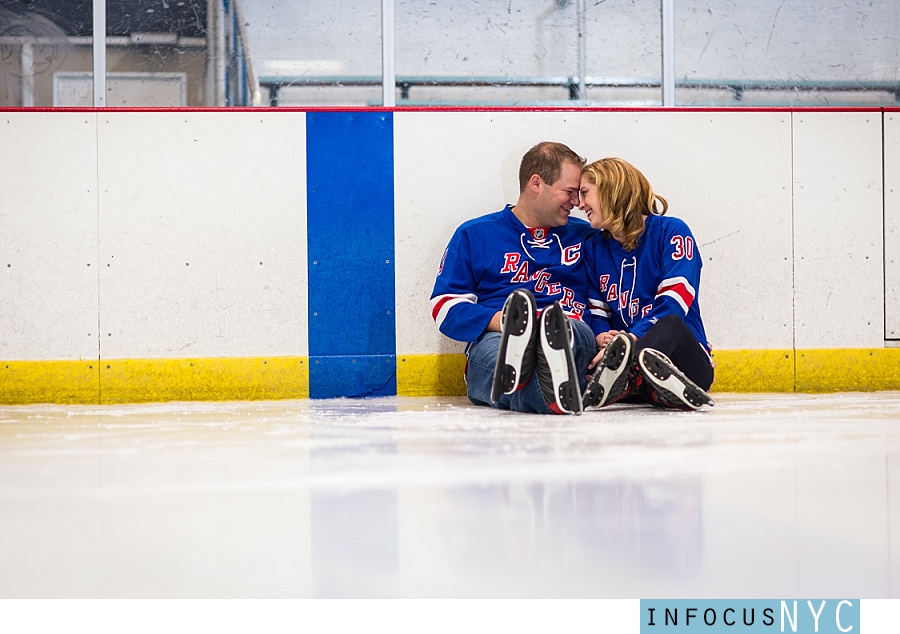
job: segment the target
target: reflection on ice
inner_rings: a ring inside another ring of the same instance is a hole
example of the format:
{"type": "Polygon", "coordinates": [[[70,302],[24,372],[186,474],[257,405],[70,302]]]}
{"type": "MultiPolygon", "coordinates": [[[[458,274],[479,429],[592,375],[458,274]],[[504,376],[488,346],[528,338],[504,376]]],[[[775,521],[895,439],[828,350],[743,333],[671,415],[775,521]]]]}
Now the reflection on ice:
{"type": "Polygon", "coordinates": [[[530,416],[472,407],[463,399],[414,398],[246,403],[179,403],[99,407],[0,407],[0,597],[80,596],[139,597],[710,597],[819,596],[896,597],[900,583],[900,537],[890,528],[900,523],[900,393],[830,395],[719,395],[717,407],[703,414],[664,412],[642,407],[618,406],[577,417],[530,416]]]}

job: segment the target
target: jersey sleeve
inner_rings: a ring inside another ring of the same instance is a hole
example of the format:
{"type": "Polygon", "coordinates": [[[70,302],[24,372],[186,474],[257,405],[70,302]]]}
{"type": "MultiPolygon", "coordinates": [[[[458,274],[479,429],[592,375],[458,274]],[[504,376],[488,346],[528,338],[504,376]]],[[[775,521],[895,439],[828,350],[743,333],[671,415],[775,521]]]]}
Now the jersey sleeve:
{"type": "Polygon", "coordinates": [[[687,224],[675,217],[666,226],[661,238],[660,251],[660,276],[652,307],[629,331],[638,337],[643,336],[662,317],[672,314],[685,318],[696,297],[700,282],[702,262],[695,240],[687,224]]]}
{"type": "Polygon", "coordinates": [[[460,227],[453,236],[443,255],[431,297],[432,316],[441,333],[452,339],[465,342],[473,342],[483,333],[496,311],[478,304],[472,260],[473,255],[469,239],[465,231],[460,227]]]}
{"type": "Polygon", "coordinates": [[[596,265],[600,246],[599,239],[599,232],[588,238],[585,242],[585,269],[588,279],[588,293],[589,323],[595,335],[612,330],[612,312],[601,291],[599,283],[599,275],[596,265]]]}

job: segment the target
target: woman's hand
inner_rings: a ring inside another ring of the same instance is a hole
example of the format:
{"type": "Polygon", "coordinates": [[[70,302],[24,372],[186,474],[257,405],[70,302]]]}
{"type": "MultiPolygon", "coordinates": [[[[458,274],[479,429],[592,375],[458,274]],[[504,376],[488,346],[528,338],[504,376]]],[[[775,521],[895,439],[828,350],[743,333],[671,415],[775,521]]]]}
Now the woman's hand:
{"type": "Polygon", "coordinates": [[[606,347],[612,339],[623,331],[611,330],[596,336],[596,339],[599,351],[592,361],[588,364],[588,370],[592,369],[602,360],[606,347]]]}
{"type": "Polygon", "coordinates": [[[605,350],[605,348],[612,339],[622,331],[611,330],[600,334],[596,336],[597,345],[601,353],[605,350]]]}

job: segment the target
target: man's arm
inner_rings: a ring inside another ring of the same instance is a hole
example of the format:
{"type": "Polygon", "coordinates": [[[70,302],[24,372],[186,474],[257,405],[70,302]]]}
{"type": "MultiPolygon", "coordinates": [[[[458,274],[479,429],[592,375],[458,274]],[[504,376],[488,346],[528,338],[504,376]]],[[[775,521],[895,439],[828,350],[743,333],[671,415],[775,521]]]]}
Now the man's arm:
{"type": "Polygon", "coordinates": [[[444,254],[431,297],[432,316],[440,331],[445,335],[455,340],[468,342],[475,341],[484,331],[495,328],[499,331],[500,313],[489,308],[479,305],[470,243],[466,234],[462,229],[458,229],[452,238],[444,254]]]}

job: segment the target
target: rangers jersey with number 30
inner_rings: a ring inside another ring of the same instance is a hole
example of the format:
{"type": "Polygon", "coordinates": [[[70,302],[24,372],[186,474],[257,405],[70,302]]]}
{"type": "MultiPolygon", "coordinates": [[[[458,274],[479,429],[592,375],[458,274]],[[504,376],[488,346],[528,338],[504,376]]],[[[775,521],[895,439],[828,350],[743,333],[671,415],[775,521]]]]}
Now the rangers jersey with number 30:
{"type": "Polygon", "coordinates": [[[611,329],[628,331],[641,338],[660,318],[670,314],[679,315],[708,352],[711,350],[700,315],[699,294],[702,261],[695,239],[686,223],[675,217],[651,215],[646,218],[644,231],[634,250],[628,252],[612,237],[604,237],[600,231],[591,235],[584,245],[590,285],[589,302],[592,318],[591,325],[596,335],[611,329]]]}
{"type": "Polygon", "coordinates": [[[468,221],[457,229],[443,255],[431,299],[432,315],[440,331],[454,340],[473,342],[481,335],[496,312],[501,310],[509,294],[517,289],[528,289],[535,297],[538,310],[558,300],[567,315],[590,324],[590,315],[587,311],[587,279],[581,245],[591,228],[584,220],[570,218],[566,226],[550,228],[527,228],[512,212],[509,205],[504,210],[468,221]]]}

